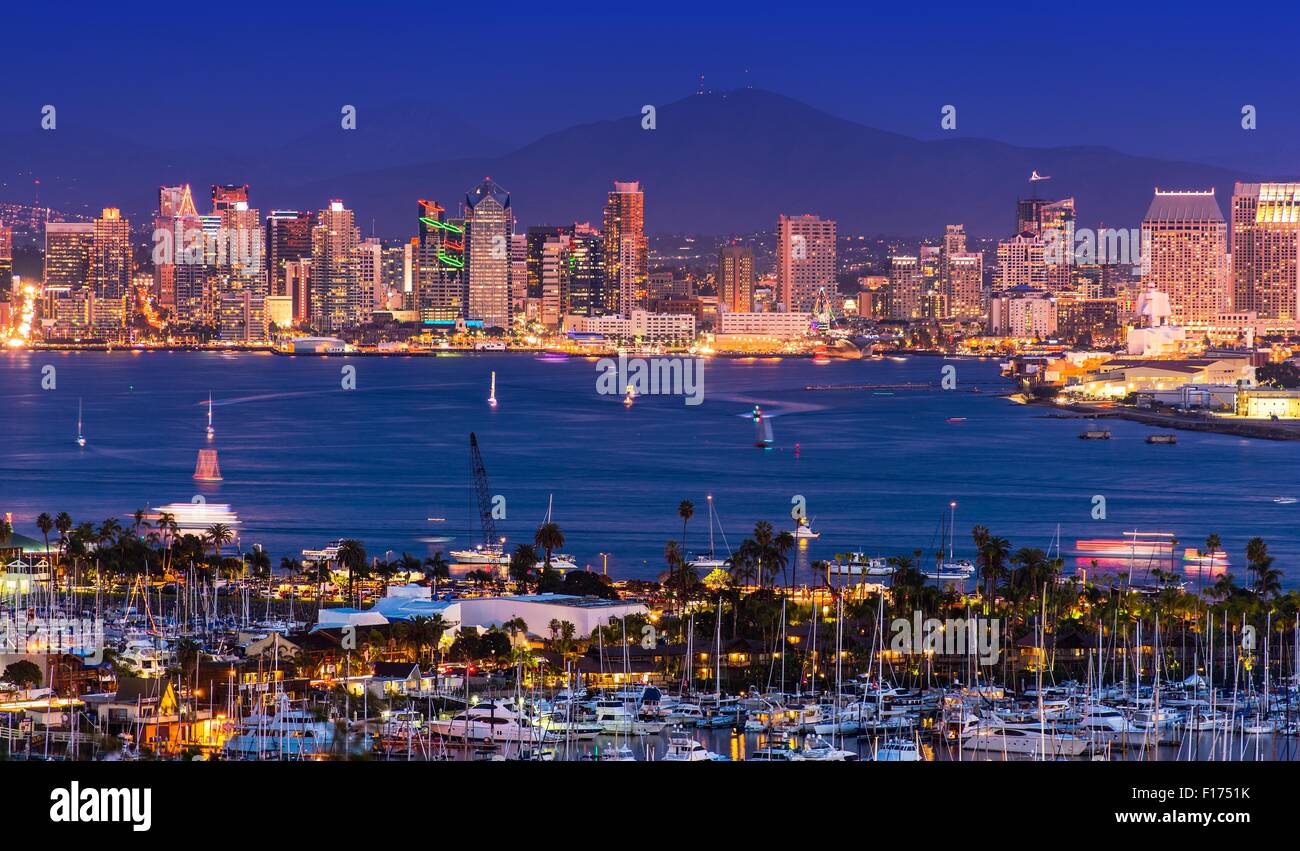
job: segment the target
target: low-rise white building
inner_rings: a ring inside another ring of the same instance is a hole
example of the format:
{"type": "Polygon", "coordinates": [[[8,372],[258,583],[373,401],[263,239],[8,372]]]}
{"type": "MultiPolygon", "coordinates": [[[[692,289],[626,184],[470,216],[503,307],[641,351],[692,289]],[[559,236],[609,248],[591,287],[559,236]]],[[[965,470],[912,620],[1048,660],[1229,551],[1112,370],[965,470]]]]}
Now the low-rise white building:
{"type": "Polygon", "coordinates": [[[730,335],[750,337],[765,337],[785,340],[806,336],[811,326],[812,314],[807,312],[730,312],[720,310],[717,317],[716,332],[722,335],[730,335]]]}
{"type": "Polygon", "coordinates": [[[651,313],[643,310],[633,310],[629,316],[614,315],[590,316],[566,315],[563,321],[563,331],[584,334],[598,334],[611,338],[633,338],[671,340],[689,340],[695,337],[695,316],[688,314],[651,313]]]}

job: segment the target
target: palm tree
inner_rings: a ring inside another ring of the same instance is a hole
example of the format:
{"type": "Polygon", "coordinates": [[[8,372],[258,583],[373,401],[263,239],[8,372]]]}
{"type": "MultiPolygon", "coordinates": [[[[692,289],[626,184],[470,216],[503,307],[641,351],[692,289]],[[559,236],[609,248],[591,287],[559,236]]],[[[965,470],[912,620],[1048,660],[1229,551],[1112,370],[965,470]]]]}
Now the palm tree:
{"type": "Polygon", "coordinates": [[[54,520],[48,513],[42,512],[36,519],[36,526],[42,532],[44,539],[46,554],[46,562],[50,562],[49,536],[54,527],[54,520]]]}
{"type": "Polygon", "coordinates": [[[264,579],[268,578],[271,574],[271,560],[269,555],[264,549],[259,546],[255,546],[250,556],[250,566],[254,575],[259,578],[264,579]]]}
{"type": "Polygon", "coordinates": [[[364,570],[366,563],[366,553],[363,545],[360,541],[353,539],[347,539],[340,542],[336,557],[337,562],[346,568],[348,572],[348,599],[352,600],[354,588],[354,578],[356,574],[364,570]]]}
{"type": "MultiPolygon", "coordinates": [[[[774,559],[773,557],[774,569],[778,566],[783,576],[789,563],[789,554],[794,550],[796,543],[794,536],[788,530],[784,530],[776,536],[773,542],[774,559]]],[[[791,566],[791,573],[789,579],[789,584],[792,588],[795,578],[795,567],[791,566]]]]}
{"type": "Polygon", "coordinates": [[[679,504],[677,511],[678,516],[682,518],[683,522],[683,532],[681,540],[681,546],[684,553],[685,550],[685,541],[687,525],[688,521],[693,517],[694,511],[694,504],[689,500],[682,500],[679,504]]]}
{"type": "Polygon", "coordinates": [[[535,547],[530,544],[517,544],[511,556],[508,571],[510,578],[523,588],[532,580],[532,573],[539,559],[535,547]]]}
{"type": "Polygon", "coordinates": [[[234,538],[234,532],[227,524],[217,523],[208,527],[205,534],[206,541],[213,549],[213,554],[216,560],[216,567],[220,566],[224,546],[234,538]]]}
{"type": "Polygon", "coordinates": [[[134,534],[139,537],[141,528],[147,528],[151,525],[146,518],[146,513],[145,509],[141,508],[135,511],[133,515],[133,526],[134,534]]]}
{"type": "Polygon", "coordinates": [[[74,526],[73,520],[67,512],[59,512],[54,519],[54,527],[59,532],[60,548],[61,552],[66,546],[68,534],[74,526]]]}
{"type": "MultiPolygon", "coordinates": [[[[450,565],[440,551],[424,560],[424,571],[426,578],[432,580],[434,597],[437,595],[439,580],[450,578],[450,565]]],[[[403,563],[405,566],[405,553],[403,563]]]]}
{"type": "Polygon", "coordinates": [[[1276,597],[1281,591],[1281,571],[1273,566],[1275,559],[1269,555],[1266,543],[1259,536],[1248,540],[1246,553],[1250,571],[1254,576],[1253,589],[1258,597],[1265,598],[1276,597]]]}
{"type": "Polygon", "coordinates": [[[535,545],[545,550],[544,569],[549,571],[551,566],[551,559],[553,551],[564,546],[565,538],[559,526],[552,521],[547,521],[539,526],[535,534],[535,545]]]}
{"type": "Polygon", "coordinates": [[[669,570],[665,574],[666,580],[663,584],[676,594],[684,608],[685,582],[685,570],[686,564],[680,545],[677,541],[670,540],[665,543],[664,558],[669,570]]]}

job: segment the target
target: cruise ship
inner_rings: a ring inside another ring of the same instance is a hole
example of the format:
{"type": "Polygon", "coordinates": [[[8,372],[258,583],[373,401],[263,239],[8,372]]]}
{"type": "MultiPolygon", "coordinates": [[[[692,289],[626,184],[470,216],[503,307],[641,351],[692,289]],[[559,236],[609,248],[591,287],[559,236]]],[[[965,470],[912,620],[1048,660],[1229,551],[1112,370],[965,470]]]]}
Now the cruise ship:
{"type": "Polygon", "coordinates": [[[161,506],[147,516],[150,521],[157,521],[163,513],[171,515],[177,525],[179,534],[204,535],[209,528],[216,524],[222,524],[236,531],[240,525],[237,515],[228,504],[200,502],[180,502],[161,506]]]}

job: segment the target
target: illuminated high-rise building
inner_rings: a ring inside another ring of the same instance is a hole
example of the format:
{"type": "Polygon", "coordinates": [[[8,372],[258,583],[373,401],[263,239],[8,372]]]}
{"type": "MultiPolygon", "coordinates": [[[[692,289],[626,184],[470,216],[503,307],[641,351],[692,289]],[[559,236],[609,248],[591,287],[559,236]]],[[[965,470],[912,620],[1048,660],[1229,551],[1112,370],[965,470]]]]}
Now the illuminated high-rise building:
{"type": "Polygon", "coordinates": [[[13,285],[13,247],[12,228],[0,221],[0,301],[11,293],[13,285]]]}
{"type": "Polygon", "coordinates": [[[998,269],[995,290],[1002,291],[1021,286],[1026,286],[1038,289],[1046,288],[1047,270],[1044,257],[1045,246],[1043,240],[1034,235],[1022,234],[1007,240],[1002,240],[998,243],[997,252],[998,269]]]}
{"type": "Polygon", "coordinates": [[[228,209],[233,209],[242,204],[246,209],[249,205],[249,185],[215,185],[211,186],[212,209],[214,214],[219,214],[228,209]]]}
{"type": "Polygon", "coordinates": [[[914,255],[895,255],[889,257],[888,290],[888,317],[897,320],[911,320],[920,318],[922,299],[921,295],[922,281],[919,256],[914,255]]]}
{"type": "Polygon", "coordinates": [[[1236,183],[1232,202],[1232,311],[1236,313],[1255,311],[1258,319],[1273,322],[1278,327],[1293,327],[1300,317],[1300,183],[1236,183]]]}
{"type": "Polygon", "coordinates": [[[836,291],[836,222],[811,215],[790,216],[779,215],[776,252],[777,266],[777,299],[789,312],[806,312],[812,310],[820,292],[830,296],[836,291]]]}
{"type": "Polygon", "coordinates": [[[568,251],[567,302],[562,306],[564,314],[587,316],[602,315],[605,311],[606,299],[606,265],[604,261],[604,244],[603,234],[587,222],[573,225],[568,251]]]}
{"type": "Polygon", "coordinates": [[[1227,227],[1212,189],[1205,191],[1163,191],[1157,188],[1152,202],[1142,222],[1143,284],[1148,289],[1155,289],[1169,296],[1172,321],[1176,325],[1206,325],[1228,309],[1230,302],[1227,245],[1227,227]]]}
{"type": "Polygon", "coordinates": [[[607,304],[608,312],[630,316],[632,310],[642,308],[645,302],[649,276],[649,249],[645,229],[645,195],[639,182],[623,182],[615,181],[614,190],[608,193],[603,222],[605,243],[604,248],[608,294],[607,304]]]}
{"type": "Polygon", "coordinates": [[[93,221],[93,239],[90,258],[89,283],[99,299],[116,299],[126,294],[130,288],[133,263],[129,221],[123,217],[118,208],[105,208],[100,217],[93,221]]]}
{"type": "Polygon", "coordinates": [[[946,267],[944,286],[944,297],[947,317],[968,320],[982,318],[986,313],[983,296],[983,255],[979,252],[959,252],[945,256],[946,267]]]}
{"type": "Polygon", "coordinates": [[[451,324],[466,318],[467,300],[464,271],[465,263],[465,228],[463,223],[446,217],[444,208],[435,202],[420,199],[418,209],[418,229],[413,251],[413,274],[414,300],[421,319],[426,324],[451,324]]]}
{"type": "Polygon", "coordinates": [[[79,289],[87,286],[90,273],[90,261],[94,239],[94,224],[90,222],[67,223],[47,222],[45,226],[44,281],[46,287],[55,288],[79,289]]]}
{"type": "Polygon", "coordinates": [[[754,287],[757,279],[754,255],[752,249],[736,245],[725,245],[720,248],[716,283],[717,289],[718,309],[730,312],[750,312],[752,308],[754,287]]]}
{"type": "Polygon", "coordinates": [[[160,186],[158,214],[154,222],[156,231],[153,252],[154,282],[153,286],[154,296],[159,306],[174,312],[176,305],[176,279],[175,271],[177,264],[187,262],[185,252],[189,239],[202,233],[190,185],[160,186]]]}
{"type": "Polygon", "coordinates": [[[482,320],[485,327],[509,328],[511,310],[509,245],[513,229],[513,217],[509,194],[488,178],[468,192],[465,201],[465,274],[468,293],[468,318],[482,320]]]}
{"type": "Polygon", "coordinates": [[[311,295],[311,322],[320,333],[336,333],[349,323],[357,321],[355,310],[359,302],[359,287],[355,251],[360,239],[353,211],[346,209],[342,201],[332,200],[327,208],[319,212],[312,230],[311,295]]]}
{"type": "Polygon", "coordinates": [[[312,213],[303,211],[274,210],[267,216],[265,226],[266,248],[264,253],[269,295],[273,297],[290,297],[294,298],[293,315],[300,321],[306,321],[308,310],[289,280],[287,266],[312,256],[312,213]]]}

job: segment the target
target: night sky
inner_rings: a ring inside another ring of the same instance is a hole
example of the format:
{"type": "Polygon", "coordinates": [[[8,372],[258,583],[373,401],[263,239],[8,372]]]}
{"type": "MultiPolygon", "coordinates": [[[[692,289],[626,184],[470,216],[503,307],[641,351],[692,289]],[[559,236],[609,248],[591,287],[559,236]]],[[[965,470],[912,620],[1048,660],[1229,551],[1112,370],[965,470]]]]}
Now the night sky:
{"type": "Polygon", "coordinates": [[[917,137],[936,138],[941,106],[957,105],[959,133],[1027,145],[1105,144],[1127,152],[1216,163],[1259,172],[1294,173],[1300,160],[1300,77],[1295,6],[1258,4],[1169,4],[1151,12],[1130,4],[1019,4],[1003,12],[977,5],[925,2],[869,11],[860,4],[640,4],[571,2],[515,4],[381,3],[216,3],[7,5],[3,12],[4,84],[0,89],[0,133],[12,122],[36,122],[42,103],[58,104],[60,123],[90,121],[136,142],[164,136],[174,143],[214,144],[213,129],[246,136],[239,144],[289,140],[337,118],[342,102],[366,111],[410,99],[436,99],[450,120],[463,121],[507,149],[570,125],[638,112],[642,104],[671,102],[693,91],[702,72],[708,88],[760,86],[853,120],[917,137]],[[1242,104],[1258,107],[1258,131],[1239,128],[1242,104]]]}

